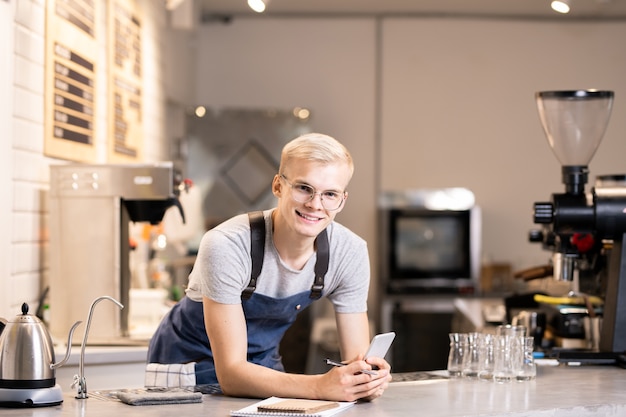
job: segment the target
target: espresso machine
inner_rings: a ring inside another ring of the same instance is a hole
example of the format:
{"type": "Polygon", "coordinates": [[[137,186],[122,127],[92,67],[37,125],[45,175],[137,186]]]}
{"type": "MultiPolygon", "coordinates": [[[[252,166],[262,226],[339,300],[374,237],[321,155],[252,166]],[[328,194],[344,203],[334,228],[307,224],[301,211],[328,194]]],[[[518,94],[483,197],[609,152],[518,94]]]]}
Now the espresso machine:
{"type": "Polygon", "coordinates": [[[90,344],[129,344],[129,321],[131,281],[130,263],[132,247],[129,234],[131,225],[137,222],[160,223],[168,207],[177,206],[184,221],[184,213],[178,198],[179,189],[174,183],[173,163],[168,162],[149,164],[82,164],[52,165],[50,173],[50,274],[49,279],[50,331],[53,337],[58,338],[67,333],[67,329],[78,319],[86,315],[93,300],[101,296],[110,296],[121,301],[125,308],[102,308],[94,319],[89,340],[90,344]]]}
{"type": "MultiPolygon", "coordinates": [[[[534,223],[542,226],[541,230],[533,230],[530,234],[530,242],[540,242],[543,248],[552,252],[553,275],[555,279],[575,283],[582,274],[600,282],[597,286],[598,294],[603,300],[599,353],[618,356],[626,351],[626,249],[624,245],[626,234],[626,174],[598,176],[589,194],[584,191],[589,172],[588,166],[604,135],[611,113],[614,96],[613,91],[579,90],[575,91],[545,91],[536,93],[536,101],[542,125],[550,146],[562,166],[562,181],[565,186],[564,193],[553,193],[549,202],[535,202],[534,207],[534,223]]],[[[572,290],[580,291],[573,285],[572,290]]]]}

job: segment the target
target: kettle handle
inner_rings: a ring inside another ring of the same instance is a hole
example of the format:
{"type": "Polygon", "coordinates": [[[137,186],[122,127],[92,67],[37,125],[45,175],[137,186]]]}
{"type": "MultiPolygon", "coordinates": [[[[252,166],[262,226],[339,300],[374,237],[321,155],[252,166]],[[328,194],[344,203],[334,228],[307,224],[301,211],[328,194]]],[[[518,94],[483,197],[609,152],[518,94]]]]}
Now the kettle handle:
{"type": "Polygon", "coordinates": [[[1,317],[0,318],[0,334],[1,334],[5,327],[8,321],[5,319],[1,317]]]}
{"type": "Polygon", "coordinates": [[[74,332],[78,325],[79,325],[83,322],[81,321],[77,321],[71,328],[69,333],[67,345],[67,348],[65,356],[62,360],[56,363],[52,364],[50,364],[50,369],[55,369],[65,364],[68,360],[70,356],[71,350],[72,337],[74,332]]]}

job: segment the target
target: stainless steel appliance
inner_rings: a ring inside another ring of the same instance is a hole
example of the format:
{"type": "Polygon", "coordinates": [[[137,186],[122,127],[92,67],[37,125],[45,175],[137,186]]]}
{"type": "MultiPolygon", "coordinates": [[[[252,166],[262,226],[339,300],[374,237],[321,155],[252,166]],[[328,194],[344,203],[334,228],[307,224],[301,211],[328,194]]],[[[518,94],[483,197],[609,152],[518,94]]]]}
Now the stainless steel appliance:
{"type": "Polygon", "coordinates": [[[379,203],[380,280],[382,284],[381,326],[383,331],[395,331],[397,335],[388,357],[396,372],[439,369],[446,369],[448,353],[448,334],[451,330],[455,310],[453,301],[458,297],[479,292],[479,281],[481,238],[481,215],[473,193],[466,188],[445,188],[441,189],[419,189],[382,193],[379,203]]]}
{"type": "Polygon", "coordinates": [[[600,348],[602,352],[626,352],[626,249],[624,242],[626,235],[626,174],[598,176],[590,194],[584,193],[588,177],[588,165],[602,139],[610,117],[614,96],[613,91],[583,90],[570,91],[546,91],[536,93],[536,100],[542,125],[550,146],[562,166],[562,181],[565,186],[565,192],[552,194],[551,201],[534,203],[534,222],[542,226],[541,230],[531,230],[530,241],[541,243],[544,249],[552,251],[552,263],[555,279],[572,282],[573,290],[578,292],[577,284],[582,282],[583,275],[599,282],[597,290],[604,300],[600,348]]]}
{"type": "Polygon", "coordinates": [[[479,285],[481,238],[481,219],[480,208],[475,203],[474,193],[464,188],[443,188],[441,189],[418,189],[383,193],[379,200],[380,274],[387,293],[460,293],[465,294],[477,292],[479,285]]]}
{"type": "Polygon", "coordinates": [[[159,223],[167,209],[173,205],[179,208],[184,219],[182,208],[175,192],[173,166],[171,162],[150,164],[103,165],[76,164],[51,166],[50,191],[50,330],[54,337],[64,334],[78,315],[82,316],[88,311],[93,300],[104,295],[120,300],[125,309],[105,308],[94,318],[90,337],[90,344],[128,343],[131,277],[129,258],[132,249],[129,240],[129,229],[131,222],[159,223]]]}
{"type": "Polygon", "coordinates": [[[56,382],[55,369],[63,365],[69,359],[71,347],[69,343],[76,327],[82,322],[75,322],[69,330],[68,343],[65,357],[57,363],[55,359],[54,347],[49,333],[42,321],[36,316],[29,313],[29,307],[25,302],[22,306],[22,313],[11,320],[0,319],[0,407],[34,407],[58,405],[63,402],[62,390],[56,382]]]}

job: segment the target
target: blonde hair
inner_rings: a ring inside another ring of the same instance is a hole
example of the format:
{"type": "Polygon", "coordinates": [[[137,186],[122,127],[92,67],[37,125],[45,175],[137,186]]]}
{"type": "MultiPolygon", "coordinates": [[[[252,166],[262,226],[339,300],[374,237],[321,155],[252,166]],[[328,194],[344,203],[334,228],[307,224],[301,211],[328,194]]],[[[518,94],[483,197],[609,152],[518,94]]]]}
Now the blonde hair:
{"type": "Polygon", "coordinates": [[[351,155],[345,146],[332,137],[324,134],[316,133],[309,133],[300,136],[287,143],[282,150],[279,171],[281,175],[285,167],[293,160],[303,160],[317,162],[325,164],[340,162],[344,163],[349,167],[351,177],[354,171],[354,164],[351,155]]]}

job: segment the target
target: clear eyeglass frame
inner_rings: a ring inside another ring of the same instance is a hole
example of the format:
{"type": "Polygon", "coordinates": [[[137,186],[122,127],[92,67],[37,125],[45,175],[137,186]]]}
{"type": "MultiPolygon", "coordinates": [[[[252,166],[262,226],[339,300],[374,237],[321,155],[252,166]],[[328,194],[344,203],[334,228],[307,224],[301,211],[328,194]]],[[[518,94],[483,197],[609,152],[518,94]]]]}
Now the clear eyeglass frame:
{"type": "Polygon", "coordinates": [[[342,205],[345,200],[346,191],[328,190],[318,191],[313,187],[307,184],[301,183],[291,183],[284,174],[280,174],[280,177],[291,187],[291,196],[293,200],[299,203],[307,203],[313,200],[317,194],[319,195],[322,206],[327,210],[332,211],[338,210],[342,205]]]}

